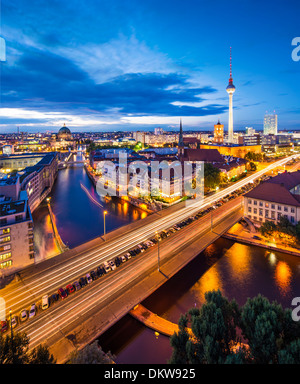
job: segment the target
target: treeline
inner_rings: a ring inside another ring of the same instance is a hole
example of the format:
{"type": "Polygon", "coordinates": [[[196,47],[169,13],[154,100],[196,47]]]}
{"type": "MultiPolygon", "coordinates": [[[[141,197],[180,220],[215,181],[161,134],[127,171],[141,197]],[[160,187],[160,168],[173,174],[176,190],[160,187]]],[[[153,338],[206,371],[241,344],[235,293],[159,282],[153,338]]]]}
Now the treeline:
{"type": "Polygon", "coordinates": [[[201,308],[193,308],[179,319],[179,332],[174,334],[171,338],[171,344],[173,348],[172,356],[169,362],[173,364],[300,364],[300,321],[296,322],[292,318],[292,310],[284,309],[276,301],[272,302],[260,295],[247,301],[243,307],[239,306],[235,300],[230,301],[218,291],[206,292],[205,297],[206,301],[201,308]]]}

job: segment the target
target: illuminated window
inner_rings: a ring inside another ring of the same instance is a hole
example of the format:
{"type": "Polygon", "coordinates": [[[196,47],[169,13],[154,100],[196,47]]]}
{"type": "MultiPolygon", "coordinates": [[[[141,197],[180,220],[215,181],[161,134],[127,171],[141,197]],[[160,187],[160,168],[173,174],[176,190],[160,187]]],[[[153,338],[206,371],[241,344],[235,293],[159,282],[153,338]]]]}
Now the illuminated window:
{"type": "Polygon", "coordinates": [[[8,261],[1,263],[0,264],[0,269],[9,268],[12,264],[12,260],[8,260],[8,261]]]}
{"type": "Polygon", "coordinates": [[[7,237],[0,238],[0,244],[6,243],[11,241],[11,237],[9,236],[5,236],[7,237]]]}
{"type": "Polygon", "coordinates": [[[7,234],[11,233],[10,232],[10,228],[6,228],[2,230],[2,235],[7,234]]]}
{"type": "Polygon", "coordinates": [[[11,257],[11,252],[10,252],[0,255],[0,260],[2,260],[0,261],[5,260],[11,257]]]}

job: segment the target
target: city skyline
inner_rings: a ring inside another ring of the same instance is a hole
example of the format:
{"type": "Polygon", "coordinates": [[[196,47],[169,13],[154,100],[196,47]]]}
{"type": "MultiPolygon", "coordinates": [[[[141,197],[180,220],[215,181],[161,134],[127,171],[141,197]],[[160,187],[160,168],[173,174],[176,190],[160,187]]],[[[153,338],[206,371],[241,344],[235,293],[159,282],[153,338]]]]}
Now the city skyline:
{"type": "Polygon", "coordinates": [[[1,132],[16,132],[19,125],[20,131],[39,132],[50,130],[55,131],[65,123],[73,132],[90,131],[120,131],[153,130],[156,126],[168,130],[179,130],[179,122],[182,117],[185,130],[212,130],[219,119],[228,133],[228,97],[226,93],[229,71],[229,47],[232,47],[232,62],[237,90],[234,100],[234,131],[243,130],[247,125],[262,131],[265,111],[275,110],[278,115],[278,130],[299,130],[299,63],[292,60],[292,40],[297,34],[297,3],[290,7],[278,2],[270,8],[265,4],[259,4],[259,13],[256,2],[233,2],[229,8],[223,1],[217,1],[214,6],[190,0],[183,8],[179,1],[165,1],[162,5],[156,1],[144,4],[133,1],[128,4],[116,1],[114,6],[89,2],[88,6],[75,1],[70,4],[54,1],[46,4],[34,1],[29,5],[23,0],[13,4],[7,0],[2,2],[1,30],[0,34],[6,41],[6,61],[1,63],[1,132]],[[221,23],[231,17],[235,23],[221,23]],[[255,16],[255,31],[252,21],[255,16]]]}

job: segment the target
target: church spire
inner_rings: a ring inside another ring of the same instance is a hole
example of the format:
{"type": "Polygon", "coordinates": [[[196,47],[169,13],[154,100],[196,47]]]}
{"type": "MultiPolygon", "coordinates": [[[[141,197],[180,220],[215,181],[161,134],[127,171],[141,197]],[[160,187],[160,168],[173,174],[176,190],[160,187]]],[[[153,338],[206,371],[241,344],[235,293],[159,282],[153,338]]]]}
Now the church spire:
{"type": "Polygon", "coordinates": [[[178,147],[182,147],[184,146],[183,137],[182,121],[182,119],[180,119],[180,129],[179,138],[178,147]]]}

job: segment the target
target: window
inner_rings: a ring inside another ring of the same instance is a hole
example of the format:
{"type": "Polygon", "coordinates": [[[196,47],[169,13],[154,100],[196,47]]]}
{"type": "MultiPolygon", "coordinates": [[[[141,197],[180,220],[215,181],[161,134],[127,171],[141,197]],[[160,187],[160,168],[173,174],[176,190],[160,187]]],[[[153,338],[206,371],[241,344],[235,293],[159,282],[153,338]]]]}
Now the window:
{"type": "Polygon", "coordinates": [[[257,205],[257,201],[255,199],[253,202],[254,205],[257,205]]]}
{"type": "Polygon", "coordinates": [[[250,199],[248,199],[248,204],[251,204],[252,202],[252,200],[250,199]]]}
{"type": "Polygon", "coordinates": [[[1,253],[0,258],[1,262],[3,260],[5,260],[11,257],[11,252],[7,252],[9,253],[2,254],[1,253]]]}
{"type": "Polygon", "coordinates": [[[21,215],[16,215],[15,218],[16,223],[17,222],[21,222],[23,220],[23,216],[21,215]]]}
{"type": "Polygon", "coordinates": [[[8,261],[1,263],[0,264],[0,269],[2,269],[10,267],[12,264],[12,260],[8,260],[8,261]]]}
{"type": "Polygon", "coordinates": [[[268,218],[269,216],[269,211],[267,209],[265,212],[265,217],[268,218]]]}
{"type": "Polygon", "coordinates": [[[263,216],[263,209],[259,209],[259,216],[263,216]]]}
{"type": "Polygon", "coordinates": [[[4,218],[0,219],[0,225],[6,225],[7,223],[7,218],[4,218]]]}
{"type": "Polygon", "coordinates": [[[9,242],[11,241],[11,237],[9,236],[5,236],[7,237],[0,238],[0,244],[4,243],[9,242]]]}
{"type": "Polygon", "coordinates": [[[254,214],[257,214],[257,210],[258,209],[254,208],[254,214]]]}
{"type": "Polygon", "coordinates": [[[282,207],[280,205],[279,204],[277,208],[280,212],[282,207]]]}
{"type": "Polygon", "coordinates": [[[288,212],[288,207],[285,206],[284,209],[285,212],[288,212]]]}
{"type": "MultiPolygon", "coordinates": [[[[7,234],[11,233],[10,232],[10,228],[6,228],[2,230],[2,235],[7,234]]],[[[1,231],[0,233],[1,235],[1,231]]]]}
{"type": "Polygon", "coordinates": [[[250,207],[248,207],[248,212],[251,212],[252,210],[252,208],[250,207]]]}
{"type": "Polygon", "coordinates": [[[269,207],[269,203],[265,203],[265,207],[268,208],[269,207]]]}
{"type": "Polygon", "coordinates": [[[293,224],[295,220],[293,216],[291,216],[291,221],[293,224]]]}
{"type": "Polygon", "coordinates": [[[260,201],[259,204],[260,207],[263,207],[263,202],[260,201]]]}
{"type": "Polygon", "coordinates": [[[295,208],[291,207],[291,213],[295,213],[295,208]]]}
{"type": "Polygon", "coordinates": [[[275,204],[272,204],[271,207],[273,209],[275,209],[275,204]]]}
{"type": "Polygon", "coordinates": [[[278,213],[277,218],[279,221],[281,217],[281,213],[279,213],[278,213]]]}
{"type": "Polygon", "coordinates": [[[275,211],[271,211],[271,218],[274,219],[275,219],[275,211]]]}

